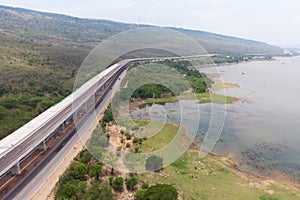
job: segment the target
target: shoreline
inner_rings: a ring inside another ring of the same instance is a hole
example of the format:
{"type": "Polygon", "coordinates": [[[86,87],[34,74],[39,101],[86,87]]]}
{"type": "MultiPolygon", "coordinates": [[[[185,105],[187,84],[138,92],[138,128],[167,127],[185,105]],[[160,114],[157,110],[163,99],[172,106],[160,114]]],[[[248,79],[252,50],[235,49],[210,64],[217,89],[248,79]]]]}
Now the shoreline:
{"type": "MultiPolygon", "coordinates": [[[[220,154],[210,152],[209,154],[208,152],[208,156],[210,156],[213,158],[222,158],[229,161],[230,166],[225,165],[225,164],[215,160],[221,167],[230,168],[231,168],[231,172],[242,178],[246,178],[250,180],[257,180],[261,182],[266,181],[272,181],[285,184],[295,190],[300,190],[300,183],[295,182],[287,179],[281,178],[275,178],[267,176],[262,175],[254,172],[255,171],[248,170],[243,168],[237,164],[238,162],[232,157],[234,156],[226,155],[218,155],[220,154]]],[[[193,143],[191,144],[195,147],[191,147],[186,151],[193,152],[200,152],[200,148],[198,144],[193,143]]]]}

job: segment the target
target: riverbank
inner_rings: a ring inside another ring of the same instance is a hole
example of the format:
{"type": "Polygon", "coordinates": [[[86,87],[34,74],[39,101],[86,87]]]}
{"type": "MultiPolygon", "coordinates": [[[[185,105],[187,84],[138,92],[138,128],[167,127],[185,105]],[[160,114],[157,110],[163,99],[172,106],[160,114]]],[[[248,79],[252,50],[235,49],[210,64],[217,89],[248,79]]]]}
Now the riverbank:
{"type": "MultiPolygon", "coordinates": [[[[259,199],[264,196],[276,199],[284,199],[291,200],[296,198],[300,198],[300,190],[293,184],[283,180],[277,180],[258,176],[250,172],[244,171],[238,168],[235,161],[229,156],[219,156],[210,154],[204,158],[199,158],[199,148],[197,145],[193,144],[182,156],[173,163],[166,167],[161,172],[149,172],[138,176],[140,181],[144,181],[151,185],[159,183],[162,184],[172,184],[178,191],[180,195],[180,199],[229,199],[233,200],[248,199],[259,199]]],[[[145,150],[148,151],[150,148],[157,149],[157,145],[168,142],[173,133],[167,131],[154,136],[144,141],[141,149],[146,146],[145,150]],[[160,142],[157,142],[158,138],[160,142]]]]}

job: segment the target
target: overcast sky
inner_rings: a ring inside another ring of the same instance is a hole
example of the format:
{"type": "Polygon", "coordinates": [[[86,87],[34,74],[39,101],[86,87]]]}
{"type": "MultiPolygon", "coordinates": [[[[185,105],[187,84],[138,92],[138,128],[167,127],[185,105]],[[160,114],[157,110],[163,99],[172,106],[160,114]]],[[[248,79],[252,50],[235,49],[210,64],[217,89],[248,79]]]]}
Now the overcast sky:
{"type": "Polygon", "coordinates": [[[204,0],[106,0],[61,0],[57,1],[49,0],[0,0],[0,4],[10,6],[27,8],[36,10],[66,14],[74,16],[87,18],[108,19],[124,22],[180,27],[206,31],[235,36],[267,42],[272,44],[281,45],[285,44],[290,45],[296,45],[300,47],[300,0],[204,0]]]}

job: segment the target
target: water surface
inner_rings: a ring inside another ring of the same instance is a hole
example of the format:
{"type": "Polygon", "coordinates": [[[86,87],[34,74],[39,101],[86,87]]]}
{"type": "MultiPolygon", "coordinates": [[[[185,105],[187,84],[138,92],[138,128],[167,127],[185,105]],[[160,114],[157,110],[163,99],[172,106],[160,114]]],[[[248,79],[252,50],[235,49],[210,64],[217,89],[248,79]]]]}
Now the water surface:
{"type": "MultiPolygon", "coordinates": [[[[288,178],[300,182],[300,71],[300,57],[290,57],[288,58],[278,58],[272,61],[263,61],[243,63],[232,65],[219,66],[218,69],[225,82],[236,83],[240,85],[240,88],[230,88],[225,90],[226,95],[240,97],[240,101],[233,104],[224,106],[214,105],[212,111],[212,104],[206,104],[200,105],[200,122],[198,132],[198,137],[203,140],[208,128],[212,113],[217,113],[217,109],[226,111],[226,118],[221,137],[213,151],[215,153],[233,156],[241,167],[246,169],[250,169],[265,175],[270,175],[275,171],[279,171],[288,178]]],[[[195,102],[182,101],[184,102],[168,103],[164,105],[163,113],[167,121],[180,122],[180,104],[185,103],[190,104],[195,102]]],[[[159,120],[162,115],[161,109],[154,109],[162,106],[153,105],[143,108],[134,110],[132,115],[139,118],[149,118],[148,110],[158,110],[151,113],[151,116],[159,120]]],[[[201,71],[207,73],[215,73],[216,69],[210,68],[200,68],[201,71]]],[[[188,118],[182,122],[185,126],[190,126],[188,118]]]]}

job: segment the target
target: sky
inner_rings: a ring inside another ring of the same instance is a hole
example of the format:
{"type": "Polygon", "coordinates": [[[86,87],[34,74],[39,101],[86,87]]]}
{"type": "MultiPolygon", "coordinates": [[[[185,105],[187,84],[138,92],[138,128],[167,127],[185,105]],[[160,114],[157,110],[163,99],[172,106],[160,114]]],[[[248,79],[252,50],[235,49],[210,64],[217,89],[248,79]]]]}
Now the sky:
{"type": "Polygon", "coordinates": [[[58,1],[48,0],[0,0],[0,4],[9,6],[26,8],[35,10],[65,14],[73,16],[86,18],[107,19],[123,22],[142,24],[149,24],[163,26],[168,26],[200,30],[261,41],[276,45],[284,45],[300,47],[300,0],[204,0],[106,0],[62,0],[58,1]]]}

